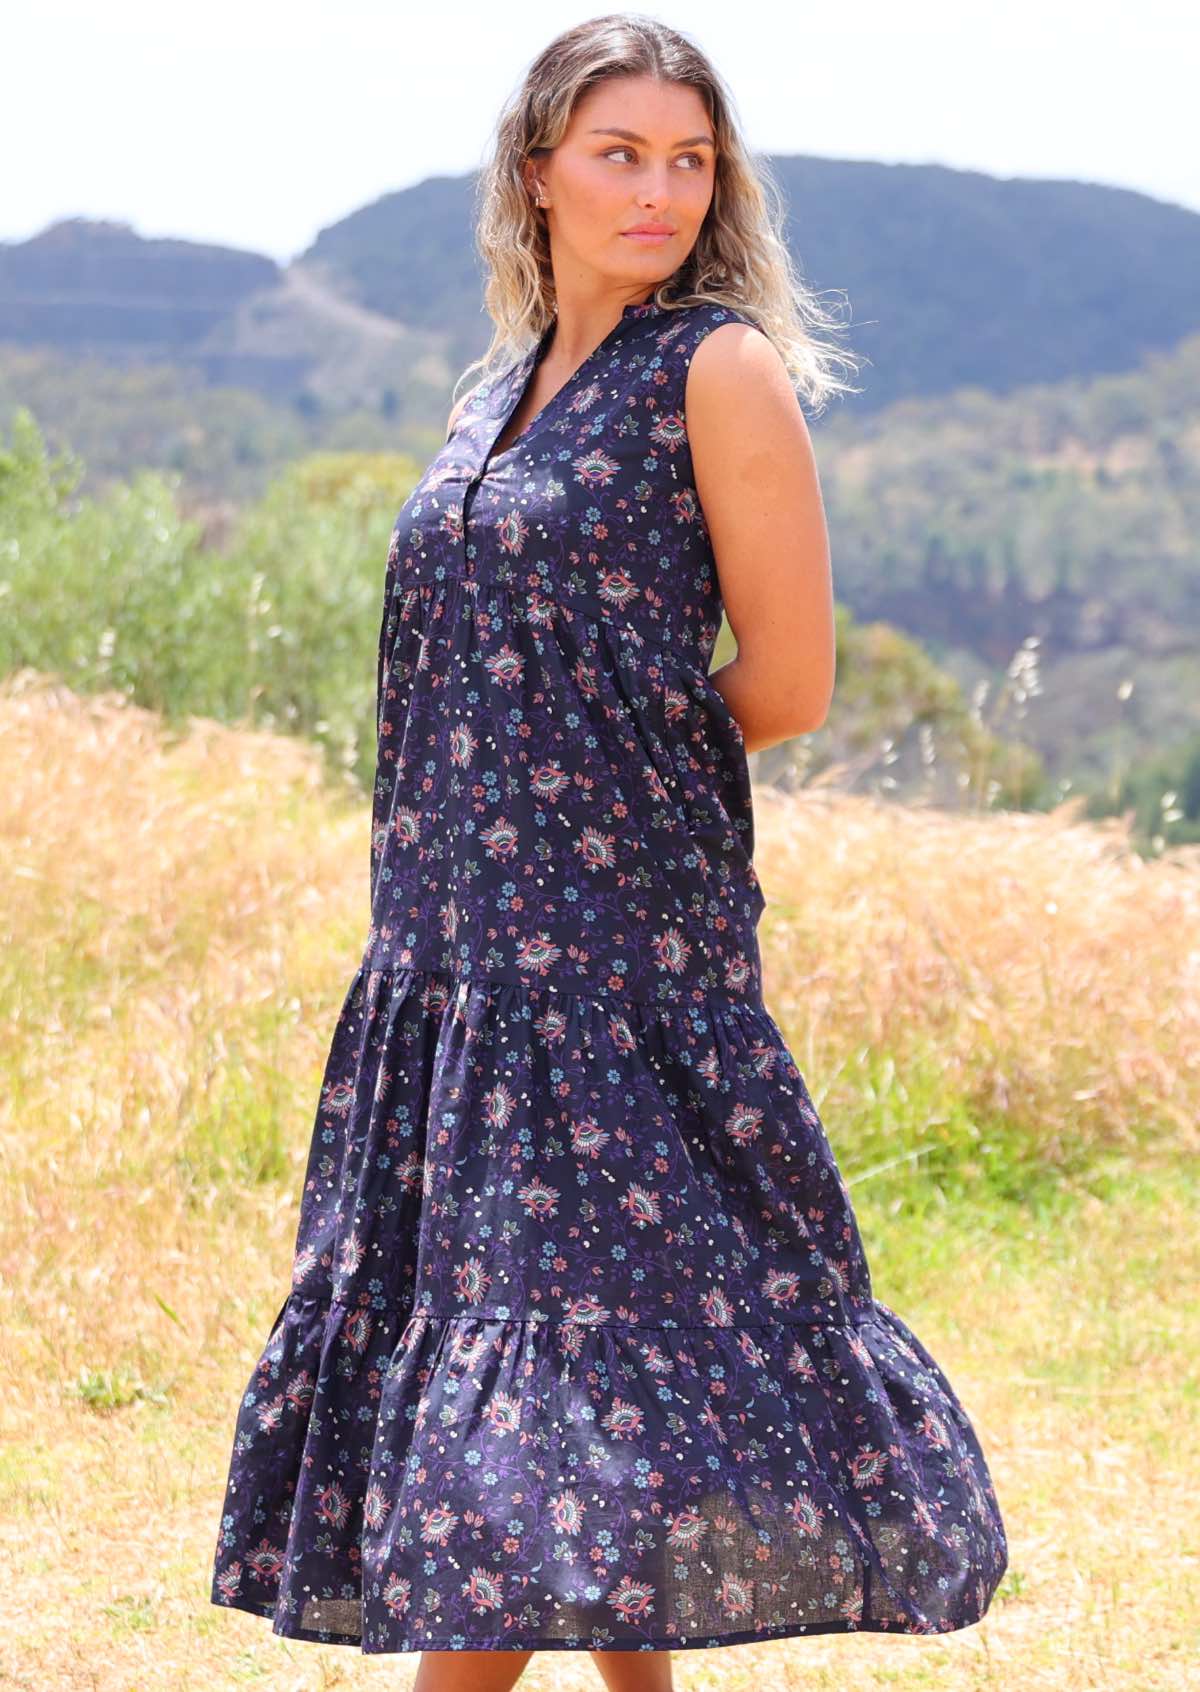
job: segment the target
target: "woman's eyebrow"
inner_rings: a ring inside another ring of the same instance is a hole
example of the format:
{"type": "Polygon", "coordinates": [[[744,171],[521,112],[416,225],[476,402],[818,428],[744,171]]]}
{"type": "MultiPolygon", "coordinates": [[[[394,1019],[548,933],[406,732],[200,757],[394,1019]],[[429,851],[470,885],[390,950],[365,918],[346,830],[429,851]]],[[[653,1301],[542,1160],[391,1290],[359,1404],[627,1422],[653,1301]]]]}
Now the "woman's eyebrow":
{"type": "MultiPolygon", "coordinates": [[[[588,133],[608,134],[644,144],[648,144],[646,138],[633,132],[617,127],[592,128],[588,133]]],[[[675,142],[673,146],[678,147],[701,144],[711,146],[715,145],[714,139],[709,135],[698,135],[675,142]]]]}

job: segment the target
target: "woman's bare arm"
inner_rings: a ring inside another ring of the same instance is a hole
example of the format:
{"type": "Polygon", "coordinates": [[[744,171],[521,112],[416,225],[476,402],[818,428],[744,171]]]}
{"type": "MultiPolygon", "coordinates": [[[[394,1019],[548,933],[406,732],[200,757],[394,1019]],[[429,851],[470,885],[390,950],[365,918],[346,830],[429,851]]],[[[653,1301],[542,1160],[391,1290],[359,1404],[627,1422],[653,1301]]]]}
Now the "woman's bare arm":
{"type": "Polygon", "coordinates": [[[698,494],[717,562],[721,593],[738,648],[737,656],[711,676],[742,728],[748,753],[820,727],[825,719],[834,688],[836,644],[828,533],[810,434],[787,368],[766,335],[744,323],[721,324],[699,344],[692,357],[685,393],[686,424],[698,494]]]}

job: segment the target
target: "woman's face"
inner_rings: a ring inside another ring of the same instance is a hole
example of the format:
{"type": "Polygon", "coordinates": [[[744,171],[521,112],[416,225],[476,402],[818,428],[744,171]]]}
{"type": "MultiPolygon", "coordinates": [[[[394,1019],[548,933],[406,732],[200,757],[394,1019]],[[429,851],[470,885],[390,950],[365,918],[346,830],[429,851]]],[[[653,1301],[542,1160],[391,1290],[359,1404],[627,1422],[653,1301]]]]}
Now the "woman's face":
{"type": "Polygon", "coordinates": [[[541,182],[557,287],[606,282],[645,292],[673,273],[694,247],[713,195],[715,178],[715,135],[703,101],[694,88],[639,76],[612,78],[590,90],[578,103],[562,142],[549,154],[534,158],[525,174],[535,200],[541,182]],[[658,225],[666,232],[659,236],[639,236],[633,232],[644,225],[658,225]]]}

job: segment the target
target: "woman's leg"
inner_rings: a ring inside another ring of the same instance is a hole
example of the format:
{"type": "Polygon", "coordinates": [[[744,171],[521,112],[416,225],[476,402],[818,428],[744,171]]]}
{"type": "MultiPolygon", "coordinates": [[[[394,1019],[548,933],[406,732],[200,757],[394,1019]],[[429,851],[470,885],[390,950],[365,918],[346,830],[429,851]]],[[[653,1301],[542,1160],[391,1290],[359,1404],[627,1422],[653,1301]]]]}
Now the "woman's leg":
{"type": "Polygon", "coordinates": [[[626,1651],[600,1650],[591,1652],[592,1660],[610,1692],[672,1692],[671,1654],[668,1650],[645,1651],[626,1651]]]}
{"type": "Polygon", "coordinates": [[[507,1692],[516,1682],[533,1653],[529,1651],[499,1650],[485,1651],[423,1651],[412,1692],[507,1692]]]}

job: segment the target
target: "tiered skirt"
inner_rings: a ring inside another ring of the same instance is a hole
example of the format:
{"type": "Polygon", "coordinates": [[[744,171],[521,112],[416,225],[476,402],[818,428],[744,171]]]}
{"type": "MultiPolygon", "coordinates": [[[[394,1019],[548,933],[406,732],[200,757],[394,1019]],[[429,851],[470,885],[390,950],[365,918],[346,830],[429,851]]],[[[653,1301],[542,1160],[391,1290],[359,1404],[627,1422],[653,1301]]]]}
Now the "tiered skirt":
{"type": "Polygon", "coordinates": [[[661,1005],[561,992],[550,986],[377,968],[363,961],[346,994],[325,1068],[302,1196],[291,1283],[240,1402],[213,1570],[212,1602],[269,1618],[277,1634],[383,1653],[441,1649],[680,1649],[837,1631],[947,1632],[984,1616],[1007,1565],[1005,1530],[980,1442],[945,1373],[897,1314],[876,1299],[848,1193],[802,1075],[762,1001],[725,998],[661,1005]]]}

